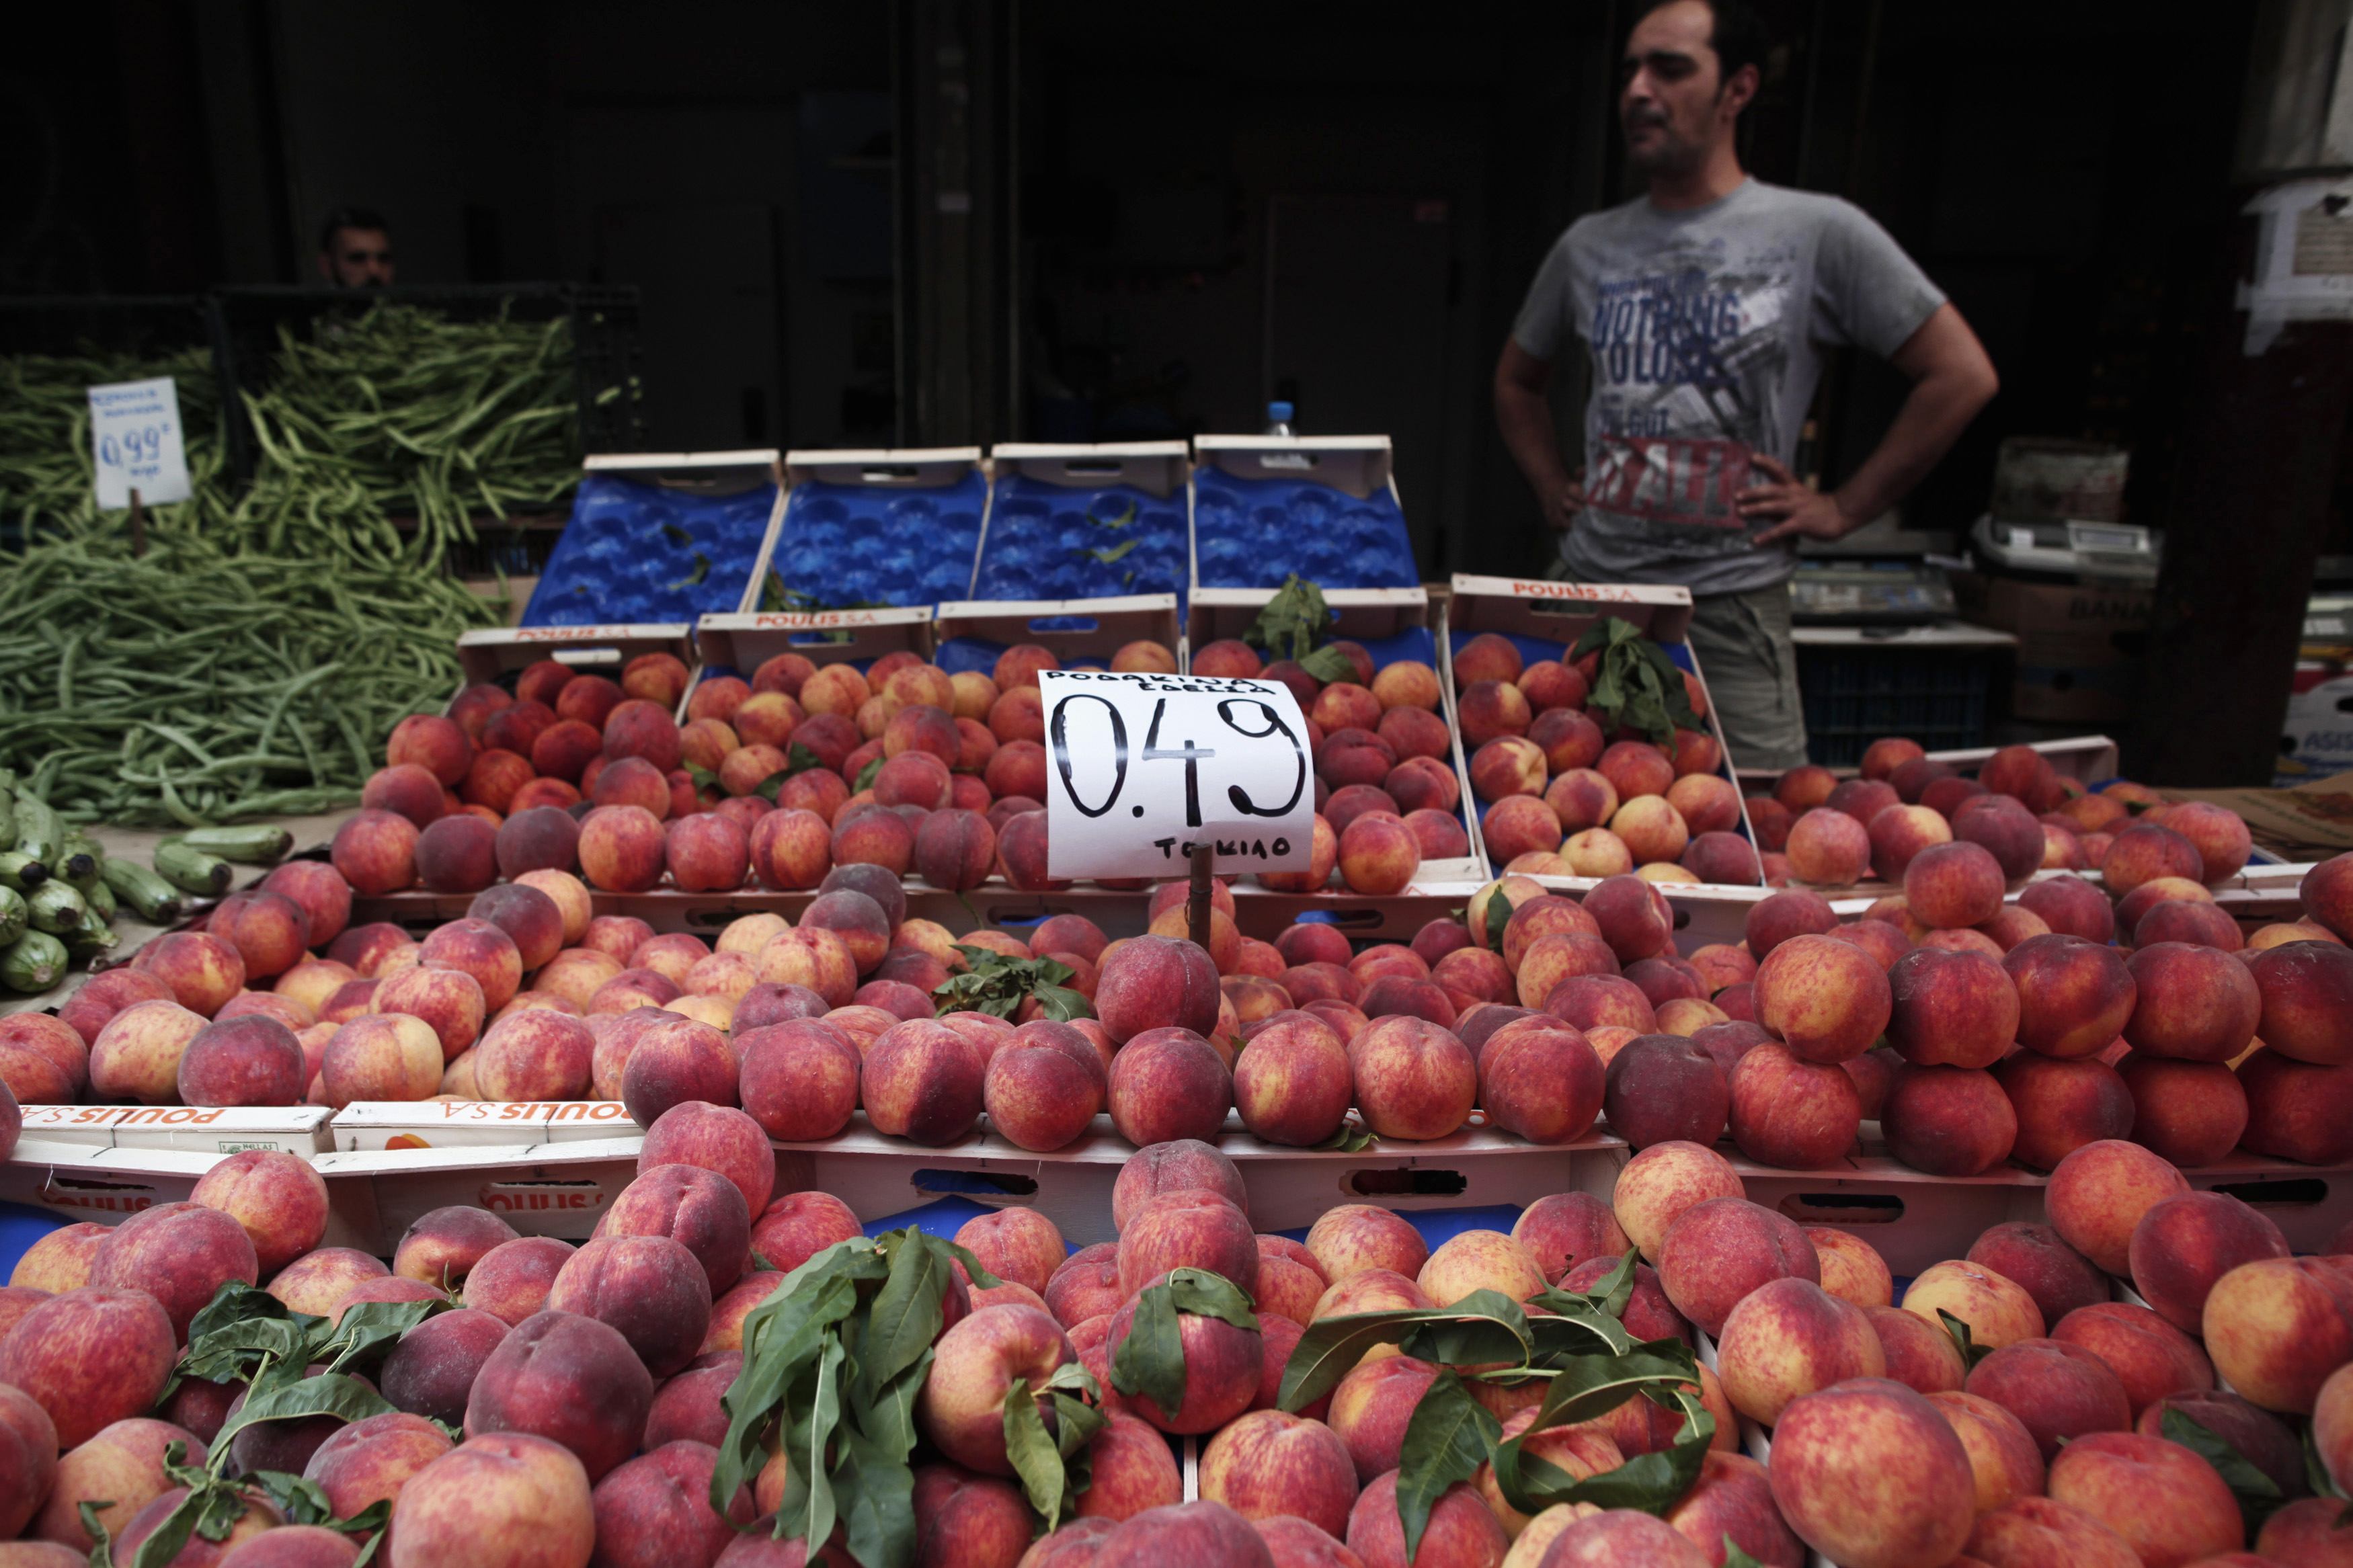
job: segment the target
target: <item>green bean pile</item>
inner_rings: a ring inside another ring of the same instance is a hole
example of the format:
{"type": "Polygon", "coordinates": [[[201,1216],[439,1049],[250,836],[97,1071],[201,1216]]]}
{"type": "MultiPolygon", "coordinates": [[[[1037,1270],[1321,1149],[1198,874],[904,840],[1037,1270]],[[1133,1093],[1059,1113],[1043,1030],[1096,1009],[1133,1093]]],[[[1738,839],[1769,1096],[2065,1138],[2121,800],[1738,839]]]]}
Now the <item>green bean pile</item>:
{"type": "Polygon", "coordinates": [[[458,322],[419,308],[381,302],[353,321],[321,321],[308,340],[283,327],[266,392],[242,394],[260,451],[256,481],[237,510],[235,531],[262,549],[286,550],[323,531],[334,536],[340,552],[385,565],[406,559],[436,570],[451,543],[474,539],[471,513],[498,517],[561,505],[579,478],[570,339],[567,321],[458,322]],[[413,538],[395,531],[392,517],[415,519],[413,538]]]}
{"type": "Polygon", "coordinates": [[[134,560],[120,544],[88,539],[43,543],[0,569],[0,759],[69,820],[163,826],[322,811],[350,803],[379,761],[383,738],[402,716],[439,707],[459,679],[453,646],[459,632],[490,618],[484,601],[448,578],[216,551],[198,541],[171,538],[134,560]]]}

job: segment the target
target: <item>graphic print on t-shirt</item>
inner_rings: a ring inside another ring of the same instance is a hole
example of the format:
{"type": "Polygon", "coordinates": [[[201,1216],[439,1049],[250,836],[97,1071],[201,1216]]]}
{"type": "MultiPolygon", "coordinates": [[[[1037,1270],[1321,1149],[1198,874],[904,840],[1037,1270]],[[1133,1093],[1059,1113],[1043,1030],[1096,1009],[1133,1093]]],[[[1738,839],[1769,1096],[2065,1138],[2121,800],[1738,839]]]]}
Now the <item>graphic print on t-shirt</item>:
{"type": "Polygon", "coordinates": [[[1587,494],[1592,507],[1665,527],[1711,531],[1721,547],[1746,548],[1736,495],[1750,483],[1749,452],[1777,446],[1777,399],[1790,353],[1782,328],[1788,318],[1797,258],[1783,245],[1730,268],[1717,243],[1699,254],[1599,275],[1587,331],[1593,372],[1587,494]]]}

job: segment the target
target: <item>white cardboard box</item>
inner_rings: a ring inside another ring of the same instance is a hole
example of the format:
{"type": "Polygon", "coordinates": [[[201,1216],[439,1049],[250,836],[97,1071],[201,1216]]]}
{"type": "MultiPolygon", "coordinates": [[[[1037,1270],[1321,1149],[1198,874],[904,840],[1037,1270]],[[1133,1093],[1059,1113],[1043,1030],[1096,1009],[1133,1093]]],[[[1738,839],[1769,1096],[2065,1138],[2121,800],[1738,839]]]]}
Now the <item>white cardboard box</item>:
{"type": "Polygon", "coordinates": [[[458,1149],[553,1143],[640,1136],[642,1132],[620,1102],[594,1100],[524,1102],[426,1100],[422,1101],[354,1102],[335,1114],[332,1125],[332,1149],[338,1152],[458,1149]]]}
{"type": "Polygon", "coordinates": [[[307,1157],[332,1148],[326,1131],[331,1111],[321,1106],[220,1108],[179,1106],[36,1104],[23,1108],[23,1136],[38,1140],[111,1148],[178,1150],[220,1155],[252,1150],[291,1152],[307,1157]]]}

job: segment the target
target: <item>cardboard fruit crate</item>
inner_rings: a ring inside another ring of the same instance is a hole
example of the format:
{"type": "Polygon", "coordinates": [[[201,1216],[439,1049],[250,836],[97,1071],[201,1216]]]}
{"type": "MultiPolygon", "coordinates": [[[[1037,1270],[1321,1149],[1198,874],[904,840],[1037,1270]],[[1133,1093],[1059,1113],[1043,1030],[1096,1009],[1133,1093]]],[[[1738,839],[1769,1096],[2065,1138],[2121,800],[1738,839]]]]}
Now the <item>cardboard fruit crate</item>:
{"type": "Polygon", "coordinates": [[[1106,668],[1122,646],[1146,639],[1166,647],[1183,668],[1185,645],[1178,597],[1171,592],[1112,597],[1059,600],[970,600],[941,604],[934,612],[934,662],[952,675],[966,671],[991,674],[998,656],[1015,644],[1035,644],[1052,651],[1063,668],[1106,668]]]}
{"type": "MultiPolygon", "coordinates": [[[[2118,777],[2118,745],[2113,739],[2100,733],[2028,743],[2031,749],[2047,757],[2059,776],[2079,780],[2090,786],[2118,777]]],[[[1945,763],[1962,773],[1973,773],[1995,753],[1996,747],[1978,747],[1929,752],[1928,759],[1945,763]]],[[[1737,778],[1744,795],[1767,794],[1785,770],[1739,769],[1737,778]]],[[[1841,778],[1858,776],[1858,767],[1834,767],[1828,771],[1841,778]]]]}
{"type": "MultiPolygon", "coordinates": [[[[1269,1232],[1308,1226],[1328,1209],[1346,1203],[1370,1203],[1403,1211],[1530,1203],[1546,1194],[1574,1190],[1607,1192],[1625,1147],[1621,1142],[1598,1132],[1568,1146],[1537,1146],[1477,1125],[1430,1142],[1382,1141],[1359,1152],[1293,1149],[1262,1142],[1230,1117],[1216,1145],[1235,1163],[1248,1186],[1253,1227],[1269,1232]]],[[[1079,1142],[1049,1154],[1026,1152],[991,1131],[978,1131],[944,1147],[923,1148],[874,1132],[860,1111],[842,1133],[825,1142],[776,1145],[811,1163],[814,1186],[839,1195],[864,1220],[890,1215],[942,1197],[957,1196],[992,1207],[1032,1206],[1053,1220],[1068,1242],[1081,1246],[1116,1238],[1111,1194],[1121,1167],[1135,1152],[1103,1115],[1079,1142]]]]}
{"type": "Polygon", "coordinates": [[[575,1242],[588,1239],[606,1208],[636,1176],[643,1133],[556,1142],[411,1149],[382,1149],[322,1154],[313,1163],[329,1188],[331,1231],[356,1238],[344,1244],[387,1258],[409,1226],[425,1213],[448,1205],[480,1206],[497,1214],[522,1236],[552,1236],[575,1242]]]}
{"type": "MultiPolygon", "coordinates": [[[[1525,658],[1560,658],[1598,620],[1623,619],[1641,630],[1705,689],[1705,675],[1687,637],[1692,614],[1691,595],[1683,587],[1629,584],[1599,585],[1457,574],[1453,577],[1441,631],[1441,686],[1459,754],[1467,757],[1461,772],[1468,785],[1467,747],[1461,737],[1452,660],[1454,646],[1483,633],[1495,633],[1512,640],[1525,658]]],[[[1712,700],[1704,718],[1719,752],[1718,774],[1739,787],[1738,775],[1712,700]]],[[[1743,805],[1736,831],[1754,847],[1757,838],[1743,805]]],[[[1483,864],[1489,860],[1482,837],[1473,837],[1483,864]]],[[[1475,814],[1483,822],[1483,807],[1475,814]]]]}
{"type": "Polygon", "coordinates": [[[223,1155],[251,1150],[289,1152],[308,1158],[333,1148],[328,1126],[332,1112],[322,1106],[221,1108],[173,1105],[33,1104],[22,1108],[23,1136],[42,1141],[104,1148],[185,1151],[223,1155]]]}

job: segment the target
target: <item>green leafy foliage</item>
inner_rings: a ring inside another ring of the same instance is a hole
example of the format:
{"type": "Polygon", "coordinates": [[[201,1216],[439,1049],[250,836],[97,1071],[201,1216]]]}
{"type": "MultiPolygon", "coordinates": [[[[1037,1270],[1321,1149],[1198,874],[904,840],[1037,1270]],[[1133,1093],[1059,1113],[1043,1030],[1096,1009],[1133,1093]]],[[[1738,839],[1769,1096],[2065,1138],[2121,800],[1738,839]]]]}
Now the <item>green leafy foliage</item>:
{"type": "MultiPolygon", "coordinates": [[[[1266,650],[1271,659],[1290,658],[1306,666],[1311,655],[1329,639],[1335,616],[1317,584],[1303,580],[1291,574],[1242,637],[1245,643],[1266,650]]],[[[1339,660],[1344,672],[1351,668],[1344,657],[1339,660]]],[[[1317,679],[1329,679],[1345,677],[1319,675],[1317,679]]]]}
{"type": "Polygon", "coordinates": [[[1138,515],[1138,506],[1133,498],[1127,499],[1120,510],[1106,516],[1099,516],[1092,508],[1100,502],[1100,497],[1097,501],[1091,502],[1085,520],[1094,525],[1113,530],[1124,529],[1134,522],[1138,515]]]}
{"type": "MultiPolygon", "coordinates": [[[[788,1455],[787,1480],[773,1527],[776,1537],[824,1541],[839,1523],[849,1553],[866,1568],[907,1568],[914,1554],[911,1458],[918,1439],[913,1412],[944,1318],[942,1304],[955,1262],[983,1289],[998,1283],[966,1249],[912,1227],[876,1238],[860,1237],[828,1247],[795,1269],[744,1321],[744,1366],[722,1400],[730,1421],[712,1481],[712,1507],[721,1510],[765,1462],[767,1436],[777,1434],[788,1455]]],[[[1058,1489],[1026,1424],[1019,1433],[1024,1483],[1061,1508],[1084,1484],[1065,1464],[1058,1489]]],[[[1044,1398],[1057,1414],[1070,1385],[1059,1376],[1029,1399],[1041,1435],[1045,1423],[1035,1407],[1044,1398]]],[[[1015,1417],[1008,1412],[1008,1441],[1015,1441],[1015,1417]]]]}
{"type": "Polygon", "coordinates": [[[1959,1354],[1966,1370],[1972,1369],[1997,1347],[1978,1346],[1974,1343],[1969,1324],[1940,1308],[1937,1313],[1938,1318],[1959,1354]]]}
{"type": "Polygon", "coordinates": [[[1214,1317],[1253,1332],[1259,1329],[1250,1297],[1234,1283],[1210,1271],[1182,1267],[1138,1295],[1130,1331],[1109,1366],[1113,1386],[1121,1393],[1148,1398],[1164,1412],[1175,1412],[1183,1402],[1187,1383],[1178,1319],[1180,1313],[1214,1317]]]}
{"type": "Polygon", "coordinates": [[[702,551],[694,551],[691,554],[691,566],[687,575],[665,585],[668,590],[672,591],[700,584],[707,579],[712,564],[709,557],[702,551]]]}
{"type": "Polygon", "coordinates": [[[1723,1568],[1764,1568],[1764,1564],[1739,1546],[1726,1532],[1722,1536],[1724,1552],[1723,1568]]]}
{"type": "Polygon", "coordinates": [[[1105,565],[1114,564],[1132,552],[1141,541],[1137,539],[1130,539],[1113,546],[1086,550],[1081,552],[1105,565]]]}
{"type": "Polygon", "coordinates": [[[1601,715],[1605,731],[1624,724],[1641,731],[1662,746],[1671,744],[1676,728],[1701,729],[1704,722],[1691,706],[1682,673],[1662,647],[1648,638],[1631,623],[1612,616],[1597,620],[1572,647],[1567,658],[1570,663],[1598,649],[1601,655],[1588,705],[1601,715]]]}
{"type": "Polygon", "coordinates": [[[1084,1468],[1086,1446],[1108,1422],[1108,1415],[1086,1399],[1100,1399],[1101,1390],[1084,1366],[1074,1362],[1059,1367],[1034,1394],[1025,1377],[1012,1381],[1002,1406],[1008,1453],[1029,1500],[1050,1531],[1062,1523],[1091,1477],[1084,1468]],[[1050,1435],[1041,1405],[1056,1417],[1050,1435]]]}
{"type": "Polygon", "coordinates": [[[1403,1437],[1396,1497],[1408,1562],[1415,1558],[1432,1508],[1451,1485],[1470,1479],[1487,1460],[1502,1432],[1499,1419],[1473,1398],[1457,1373],[1441,1371],[1416,1405],[1403,1437]]]}
{"type": "Polygon", "coordinates": [[[852,785],[853,793],[863,792],[871,788],[886,759],[879,754],[867,763],[858,774],[852,785]]]}
{"type": "Polygon", "coordinates": [[[965,973],[952,976],[934,990],[936,1012],[976,1011],[1008,1019],[1014,1018],[1025,998],[1036,998],[1048,1019],[1061,1022],[1095,1016],[1086,996],[1063,984],[1075,976],[1072,969],[1049,958],[1018,959],[985,948],[957,943],[956,949],[971,965],[965,973]]]}
{"type": "Polygon", "coordinates": [[[1318,1151],[1334,1151],[1351,1153],[1360,1152],[1374,1145],[1377,1141],[1377,1136],[1357,1122],[1345,1120],[1334,1134],[1313,1147],[1318,1151]]]}
{"type": "Polygon", "coordinates": [[[822,768],[822,761],[805,743],[789,742],[786,751],[787,765],[761,782],[753,791],[773,805],[776,800],[784,782],[797,773],[822,768]]]}
{"type": "Polygon", "coordinates": [[[1577,1501],[1662,1513],[1686,1492],[1698,1476],[1715,1423],[1697,1395],[1698,1371],[1690,1348],[1674,1340],[1639,1343],[1620,1321],[1634,1279],[1630,1256],[1586,1293],[1550,1289],[1531,1300],[1546,1313],[1537,1317],[1498,1292],[1479,1291],[1446,1308],[1358,1314],[1310,1324],[1284,1369],[1277,1406],[1295,1412],[1323,1396],[1374,1344],[1395,1344],[1405,1354],[1451,1369],[1430,1385],[1409,1423],[1398,1482],[1400,1517],[1409,1554],[1444,1489],[1489,1462],[1506,1501],[1531,1516],[1557,1502],[1577,1501]],[[1474,1381],[1520,1386],[1541,1380],[1546,1391],[1530,1431],[1591,1419],[1639,1396],[1683,1415],[1683,1427],[1668,1450],[1637,1457],[1615,1470],[1581,1480],[1523,1449],[1520,1436],[1508,1439],[1464,1385],[1474,1381]]]}
{"type": "Polygon", "coordinates": [[[2215,1469],[2238,1502],[2248,1535],[2253,1538],[2266,1519],[2289,1500],[2276,1482],[2245,1458],[2228,1440],[2179,1409],[2167,1407],[2160,1420],[2161,1436],[2196,1453],[2215,1469]]]}

